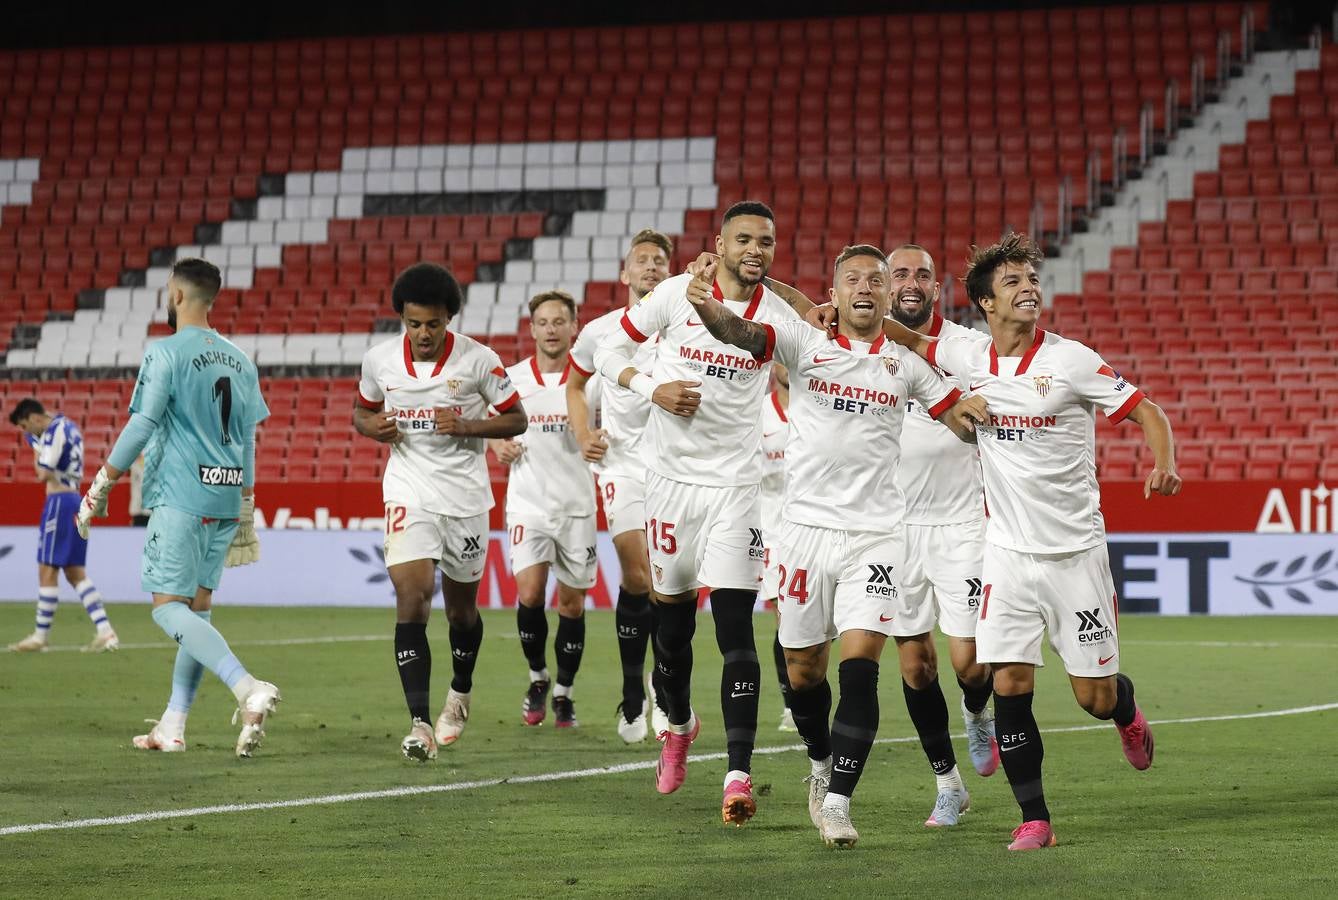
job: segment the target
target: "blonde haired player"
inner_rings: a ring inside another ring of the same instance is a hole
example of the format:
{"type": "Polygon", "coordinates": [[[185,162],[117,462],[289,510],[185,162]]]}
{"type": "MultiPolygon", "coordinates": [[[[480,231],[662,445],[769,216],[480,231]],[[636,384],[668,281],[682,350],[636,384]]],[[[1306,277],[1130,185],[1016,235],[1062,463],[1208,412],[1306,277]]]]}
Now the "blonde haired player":
{"type": "Polygon", "coordinates": [[[521,704],[524,724],[537,727],[546,717],[547,695],[552,684],[555,727],[566,728],[577,726],[571,689],[583,655],[585,636],[584,604],[586,592],[595,584],[597,571],[594,481],[569,428],[567,406],[568,356],[576,331],[577,306],[572,295],[555,289],[535,296],[529,302],[531,332],[536,342],[536,354],[507,369],[525,407],[529,423],[526,433],[518,438],[490,442],[497,459],[510,466],[506,503],[506,522],[510,543],[511,565],[518,591],[517,623],[522,651],[529,666],[530,685],[521,704]],[[545,653],[548,631],[545,604],[550,569],[556,570],[558,626],[555,639],[556,685],[550,680],[545,653]]]}
{"type": "MultiPolygon", "coordinates": [[[[653,702],[657,734],[668,729],[661,704],[655,696],[648,698],[644,680],[646,649],[654,633],[655,620],[650,601],[651,577],[645,526],[645,489],[646,467],[641,457],[641,444],[651,406],[646,398],[596,373],[595,354],[601,342],[612,333],[621,333],[621,318],[667,277],[674,245],[667,236],[646,228],[632,236],[619,279],[627,289],[627,304],[587,323],[572,345],[566,388],[568,421],[583,458],[595,474],[609,530],[620,565],[620,583],[615,608],[615,621],[622,674],[622,698],[615,715],[616,732],[627,744],[644,741],[647,734],[647,713],[653,702]],[[596,428],[587,387],[594,385],[600,395],[600,423],[596,428]]],[[[658,342],[653,338],[637,347],[630,361],[637,370],[651,370],[658,342]]]]}

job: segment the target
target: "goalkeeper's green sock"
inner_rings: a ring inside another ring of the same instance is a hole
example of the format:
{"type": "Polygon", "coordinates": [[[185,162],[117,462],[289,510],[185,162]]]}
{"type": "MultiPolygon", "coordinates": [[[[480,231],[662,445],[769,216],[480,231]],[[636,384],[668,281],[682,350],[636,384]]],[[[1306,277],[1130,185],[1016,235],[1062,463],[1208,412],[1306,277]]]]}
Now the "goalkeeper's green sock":
{"type": "Polygon", "coordinates": [[[233,692],[239,703],[243,702],[256,682],[231,651],[225,638],[207,621],[196,616],[184,602],[170,602],[155,607],[152,613],[154,621],[189,655],[220,678],[233,692]]]}

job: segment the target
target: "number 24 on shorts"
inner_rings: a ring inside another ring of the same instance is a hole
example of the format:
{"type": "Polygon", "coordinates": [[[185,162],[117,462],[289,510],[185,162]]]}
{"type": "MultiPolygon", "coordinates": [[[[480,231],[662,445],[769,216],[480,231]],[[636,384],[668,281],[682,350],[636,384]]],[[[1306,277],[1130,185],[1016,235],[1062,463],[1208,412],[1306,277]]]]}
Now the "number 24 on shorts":
{"type": "Polygon", "coordinates": [[[779,583],[781,594],[787,594],[800,605],[804,605],[807,601],[809,595],[807,589],[807,569],[797,568],[789,573],[784,565],[778,565],[779,583]]]}

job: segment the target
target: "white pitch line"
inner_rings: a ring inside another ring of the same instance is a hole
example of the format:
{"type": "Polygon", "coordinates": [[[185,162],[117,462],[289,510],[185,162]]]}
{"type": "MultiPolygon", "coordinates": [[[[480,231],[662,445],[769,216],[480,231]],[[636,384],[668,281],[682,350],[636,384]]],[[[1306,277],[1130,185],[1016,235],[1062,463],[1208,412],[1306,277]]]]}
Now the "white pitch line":
{"type": "Polygon", "coordinates": [[[1281,648],[1328,649],[1338,649],[1338,643],[1273,641],[1224,641],[1202,640],[1197,641],[1177,640],[1120,640],[1120,645],[1177,646],[1188,646],[1205,648],[1248,649],[1277,649],[1281,648]]]}
{"type": "MultiPolygon", "coordinates": [[[[327,805],[479,789],[506,784],[525,784],[563,781],[655,769],[656,760],[640,760],[607,766],[437,785],[412,786],[244,804],[231,804],[174,810],[161,810],[99,818],[15,825],[0,827],[0,836],[140,823],[210,815],[327,805]]],[[[1230,721],[1298,715],[1338,709],[1338,702],[1252,713],[1193,717],[1151,721],[1155,725],[1165,725],[1230,721]]],[[[1045,734],[1086,732],[1111,728],[1109,723],[1047,728],[1045,734]]],[[[755,755],[768,755],[805,750],[804,744],[759,747],[754,750],[755,755]]],[[[717,753],[689,755],[688,762],[714,761],[727,758],[727,753],[717,753]]],[[[875,744],[886,744],[918,742],[918,736],[877,739],[875,744]]]]}

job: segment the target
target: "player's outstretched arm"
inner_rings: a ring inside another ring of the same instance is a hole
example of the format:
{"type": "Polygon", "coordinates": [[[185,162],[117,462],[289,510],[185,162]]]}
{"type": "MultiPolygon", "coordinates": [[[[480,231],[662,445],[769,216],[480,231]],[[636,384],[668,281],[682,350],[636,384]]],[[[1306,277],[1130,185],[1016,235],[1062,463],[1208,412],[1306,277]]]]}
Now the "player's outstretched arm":
{"type": "Polygon", "coordinates": [[[1174,454],[1174,441],[1170,422],[1162,409],[1149,399],[1143,398],[1126,418],[1138,423],[1142,428],[1147,445],[1154,453],[1154,468],[1145,481],[1144,494],[1147,499],[1154,493],[1164,496],[1174,496],[1181,491],[1182,481],[1176,470],[1174,454]]]}
{"type": "MultiPolygon", "coordinates": [[[[795,287],[766,276],[763,280],[765,286],[787,303],[798,316],[804,317],[815,305],[809,298],[795,287]]],[[[719,255],[703,250],[687,267],[686,272],[696,277],[701,277],[709,271],[714,273],[714,267],[719,261],[719,255]]]]}
{"type": "Polygon", "coordinates": [[[565,394],[568,412],[568,422],[575,440],[581,450],[583,459],[588,462],[597,462],[602,459],[608,448],[605,429],[590,429],[590,411],[586,392],[589,376],[582,372],[573,364],[569,367],[565,394]]]}
{"type": "Polygon", "coordinates": [[[749,352],[757,359],[766,355],[768,339],[767,329],[762,325],[742,318],[736,315],[713,297],[711,281],[707,277],[697,276],[690,283],[687,289],[687,298],[694,306],[703,324],[716,339],[749,352]]]}
{"type": "Polygon", "coordinates": [[[135,411],[116,441],[106,463],[99,469],[76,514],[76,526],[80,536],[87,539],[93,518],[107,516],[107,501],[111,490],[121,475],[131,467],[151,438],[156,428],[156,422],[145,415],[135,411]]]}

